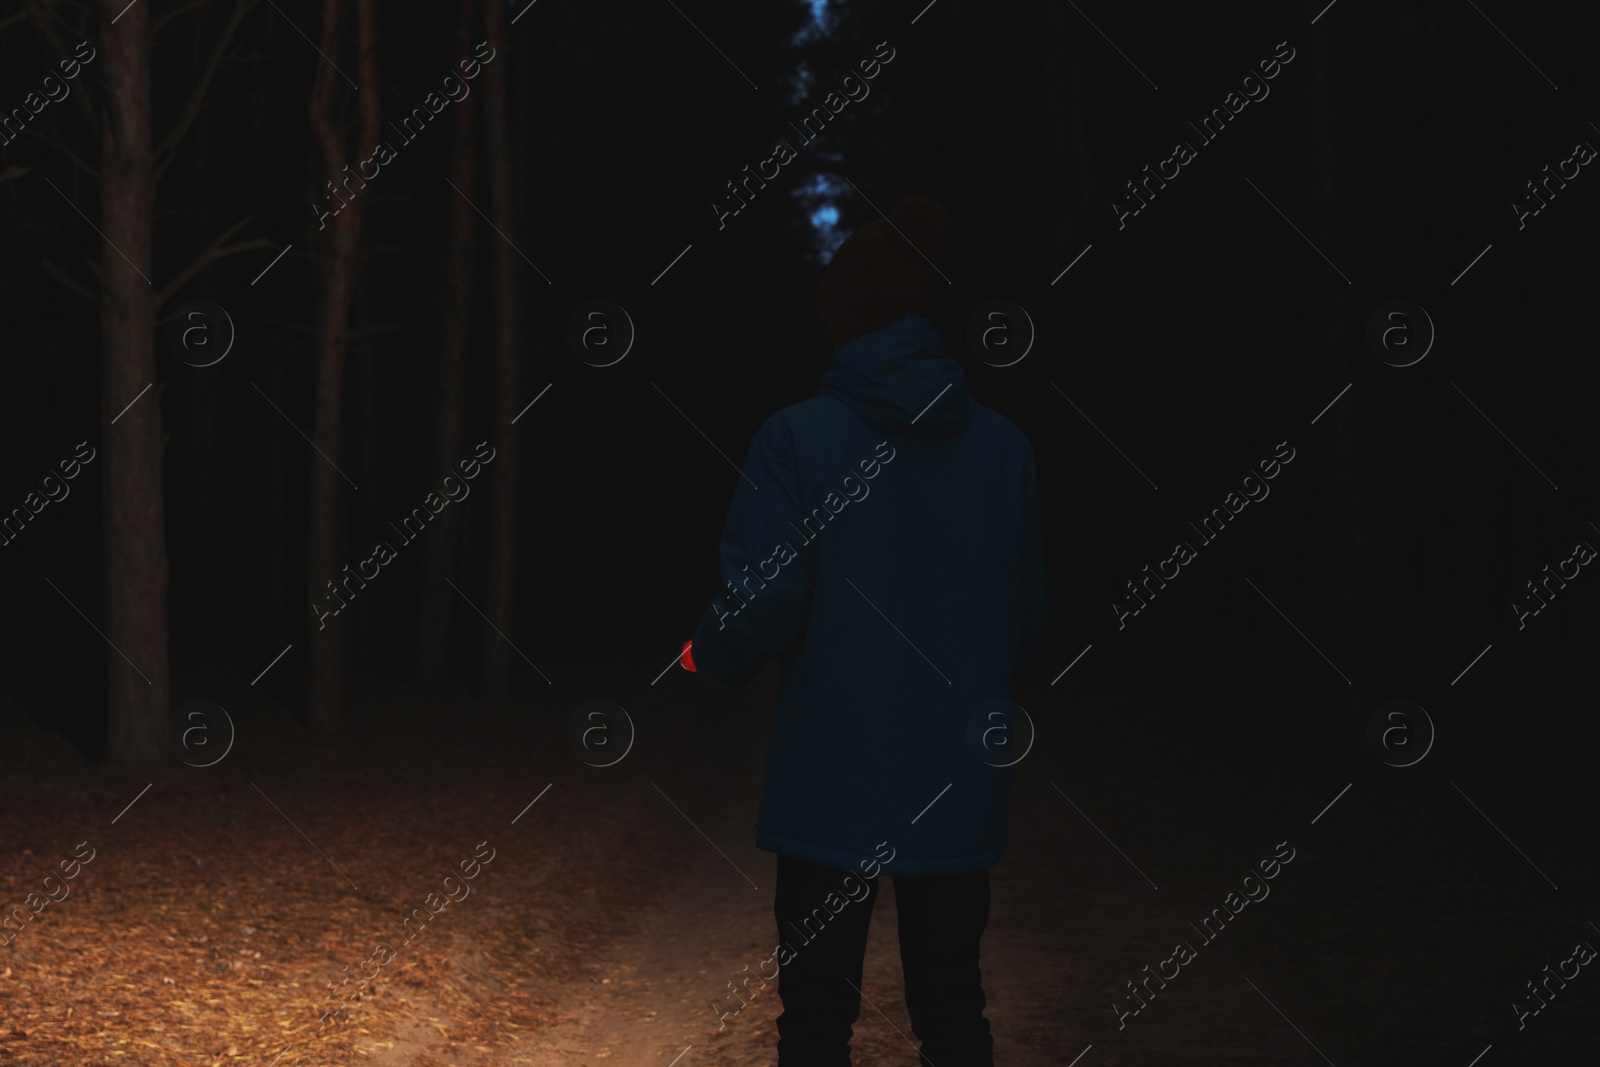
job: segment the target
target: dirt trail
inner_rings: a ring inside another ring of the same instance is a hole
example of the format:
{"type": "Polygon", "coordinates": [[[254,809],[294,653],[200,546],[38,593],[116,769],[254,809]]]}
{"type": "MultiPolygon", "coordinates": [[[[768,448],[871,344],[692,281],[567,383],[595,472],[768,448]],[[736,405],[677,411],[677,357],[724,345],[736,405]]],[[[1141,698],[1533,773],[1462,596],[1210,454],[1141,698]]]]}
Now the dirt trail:
{"type": "MultiPolygon", "coordinates": [[[[776,1062],[774,1021],[781,1009],[776,984],[752,983],[748,1006],[720,1021],[710,1002],[721,992],[724,1011],[736,1005],[725,991],[746,965],[756,968],[771,955],[777,934],[771,912],[775,857],[755,849],[745,810],[700,827],[727,854],[727,861],[702,841],[701,855],[684,877],[643,903],[635,918],[639,927],[587,962],[580,975],[552,995],[563,1011],[555,1026],[538,1036],[539,1061],[557,1067],[575,1067],[601,1060],[666,1067],[683,1054],[678,1066],[761,1067],[776,1062]],[[755,882],[755,889],[728,861],[755,882]]],[[[1038,939],[1029,935],[1014,906],[1017,901],[1002,882],[984,947],[985,977],[997,1043],[997,1061],[1016,1067],[1043,1067],[1058,1060],[1019,1044],[1016,1023],[1041,1010],[1036,978],[1055,969],[1038,939]]],[[[864,1002],[852,1044],[857,1064],[915,1063],[915,1040],[904,1004],[892,879],[885,879],[874,908],[863,984],[864,1002]]]]}
{"type": "MultiPolygon", "coordinates": [[[[770,668],[739,693],[709,691],[690,684],[687,715],[671,724],[680,736],[693,735],[707,713],[725,742],[709,760],[718,774],[684,774],[676,758],[651,784],[650,803],[640,809],[666,820],[645,841],[648,853],[632,859],[654,869],[674,869],[626,904],[626,918],[613,939],[581,962],[572,978],[549,995],[559,1010],[534,1041],[541,1063],[567,1067],[603,1061],[664,1067],[766,1067],[776,1062],[777,983],[750,982],[744,1009],[719,1019],[713,999],[727,1012],[735,1005],[727,985],[771,956],[778,936],[772,912],[776,857],[754,847],[754,826],[761,792],[766,728],[776,694],[777,672],[770,668]]],[[[983,968],[998,1062],[1013,1067],[1056,1065],[1061,1061],[1040,983],[1063,967],[1039,932],[1038,895],[1026,886],[1028,866],[1015,864],[994,876],[991,921],[983,943],[983,968]]],[[[917,1044],[904,1003],[893,880],[885,877],[874,906],[863,978],[864,1001],[851,1043],[857,1065],[918,1063],[917,1044]]],[[[1033,881],[1055,867],[1032,871],[1033,881]]],[[[1040,836],[1023,830],[1023,840],[1040,836]]]]}
{"type": "MultiPolygon", "coordinates": [[[[763,987],[721,1028],[711,1000],[773,951],[774,858],[753,846],[769,690],[720,695],[672,677],[657,687],[591,679],[540,692],[511,714],[487,715],[460,695],[368,685],[351,702],[369,715],[333,741],[306,737],[261,696],[213,689],[241,722],[240,745],[216,771],[96,767],[15,714],[0,714],[15,756],[0,781],[0,890],[11,907],[84,838],[99,850],[64,903],[50,907],[0,953],[0,1064],[142,1063],[148,1067],[489,1067],[621,1064],[662,1067],[770,1067],[775,1061],[776,984],[763,987]],[[484,838],[498,851],[471,897],[441,913],[326,1030],[318,1024],[327,994],[484,838]],[[566,714],[597,694],[618,698],[639,724],[639,745],[615,768],[583,767],[564,746],[566,714]]],[[[1016,773],[1010,851],[991,872],[992,910],[982,958],[999,1066],[1101,1067],[1300,1064],[1465,1063],[1492,1041],[1499,1064],[1592,1062],[1595,987],[1573,988],[1527,1036],[1511,1030],[1504,1000],[1583,929],[1586,918],[1536,878],[1442,782],[1399,797],[1378,773],[1265,780],[1202,749],[1163,753],[1151,745],[1133,705],[1039,692],[1022,698],[1040,722],[1039,744],[1016,773]],[[1250,904],[1211,945],[1192,927],[1286,838],[1298,852],[1264,901],[1250,904]],[[1200,946],[1198,958],[1121,1029],[1111,1006],[1181,938],[1200,946]]],[[[885,880],[873,916],[854,1051],[857,1067],[916,1063],[898,959],[893,879],[885,880]]],[[[1582,881],[1576,855],[1560,855],[1563,875],[1582,881]]]]}

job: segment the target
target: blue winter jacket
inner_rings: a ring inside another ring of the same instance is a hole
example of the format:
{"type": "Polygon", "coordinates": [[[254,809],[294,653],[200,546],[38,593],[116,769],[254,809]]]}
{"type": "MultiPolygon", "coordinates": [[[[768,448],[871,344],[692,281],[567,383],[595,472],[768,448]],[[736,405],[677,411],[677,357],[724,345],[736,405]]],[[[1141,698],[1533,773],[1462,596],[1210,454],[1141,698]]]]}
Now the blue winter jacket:
{"type": "MultiPolygon", "coordinates": [[[[890,876],[952,875],[989,869],[1007,850],[1010,770],[987,735],[996,703],[1012,699],[1015,664],[1043,636],[1046,602],[1036,468],[1030,443],[1008,418],[975,403],[931,323],[909,314],[898,322],[840,346],[815,398],[789,406],[765,420],[749,447],[719,545],[723,588],[696,628],[691,651],[696,669],[727,685],[742,686],[773,656],[780,657],[781,680],[757,826],[758,848],[842,869],[877,867],[890,876]]],[[[1017,721],[1011,730],[1025,746],[1027,725],[1017,721]]]]}

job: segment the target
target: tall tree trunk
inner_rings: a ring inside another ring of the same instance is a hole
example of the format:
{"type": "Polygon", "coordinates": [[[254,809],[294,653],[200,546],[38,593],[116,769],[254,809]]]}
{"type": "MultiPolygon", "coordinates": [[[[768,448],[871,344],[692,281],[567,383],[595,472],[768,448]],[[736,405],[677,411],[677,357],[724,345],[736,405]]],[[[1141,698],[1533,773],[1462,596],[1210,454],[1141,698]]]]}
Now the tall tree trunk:
{"type": "Polygon", "coordinates": [[[485,103],[486,139],[492,211],[495,227],[507,238],[494,245],[496,347],[495,351],[494,458],[485,614],[492,625],[482,630],[481,697],[487,705],[504,704],[509,690],[510,649],[506,643],[512,628],[516,556],[517,459],[511,421],[517,414],[519,372],[514,262],[509,241],[514,236],[508,130],[505,43],[505,7],[497,0],[485,0],[485,31],[495,60],[486,67],[485,103]]]}
{"type": "MultiPolygon", "coordinates": [[[[351,536],[345,540],[367,551],[379,538],[382,498],[382,431],[380,415],[379,368],[372,329],[362,329],[351,354],[355,362],[358,453],[358,483],[370,487],[365,496],[359,497],[351,536]]],[[[382,612],[376,608],[380,601],[369,599],[351,621],[352,642],[346,653],[347,659],[357,665],[375,661],[382,643],[382,612]]],[[[371,327],[374,318],[372,314],[374,281],[370,258],[361,257],[358,251],[354,320],[355,324],[371,327]]]]}
{"type": "MultiPolygon", "coordinates": [[[[337,620],[320,618],[316,603],[336,608],[340,602],[330,594],[339,575],[341,485],[344,476],[336,468],[341,455],[343,389],[349,318],[365,196],[356,177],[350,201],[328,220],[318,252],[322,301],[314,352],[313,440],[316,446],[310,458],[308,587],[313,622],[309,640],[309,721],[314,730],[335,730],[342,722],[342,645],[337,620]]],[[[360,128],[357,161],[370,157],[377,142],[381,100],[376,64],[374,0],[356,0],[360,128]]],[[[330,62],[319,64],[310,103],[310,123],[323,161],[326,180],[338,188],[347,162],[344,141],[332,104],[333,79],[338,75],[330,62]]],[[[343,6],[341,0],[322,0],[322,54],[335,53],[343,6]]],[[[338,201],[329,193],[331,208],[338,201]]]]}
{"type": "MultiPolygon", "coordinates": [[[[1060,6],[1050,6],[1046,55],[1065,56],[1066,62],[1041,62],[1041,69],[1054,72],[1047,95],[1051,114],[1050,172],[1064,182],[1069,174],[1079,193],[1074,202],[1062,197],[1050,198],[1057,218],[1055,246],[1065,264],[1091,241],[1095,208],[1093,163],[1083,121],[1083,88],[1082,35],[1068,25],[1060,6]]],[[[1099,437],[1082,418],[1073,418],[1071,521],[1075,529],[1079,591],[1075,634],[1068,635],[1069,641],[1081,636],[1087,642],[1100,640],[1108,629],[1107,593],[1103,555],[1101,463],[1099,437]]],[[[1062,288],[1057,299],[1065,320],[1066,351],[1083,352],[1086,347],[1077,311],[1083,300],[1086,271],[1058,280],[1062,288]]],[[[1098,360],[1084,360],[1085,368],[1098,367],[1098,360]]]]}
{"type": "MultiPolygon", "coordinates": [[[[450,197],[446,258],[445,299],[442,320],[441,353],[432,486],[450,473],[461,452],[465,387],[465,358],[469,335],[473,272],[475,212],[467,199],[475,196],[476,156],[474,109],[461,102],[455,114],[451,180],[461,193],[450,197]]],[[[448,658],[450,628],[457,595],[445,581],[454,574],[460,530],[456,508],[446,508],[440,513],[426,551],[417,636],[417,678],[428,685],[439,683],[448,658]]],[[[473,0],[460,0],[455,50],[456,63],[470,59],[473,0]]]]}
{"type": "Polygon", "coordinates": [[[154,349],[155,296],[150,279],[154,181],[151,138],[149,5],[126,6],[121,0],[100,0],[106,92],[101,132],[101,224],[106,240],[101,250],[101,328],[104,359],[102,421],[106,636],[108,640],[108,757],[120,763],[159,759],[170,696],[167,604],[169,569],[165,540],[162,464],[165,441],[160,409],[160,387],[140,396],[158,377],[154,349]]]}
{"type": "MultiPolygon", "coordinates": [[[[209,369],[189,375],[189,417],[192,436],[189,442],[189,543],[184,554],[189,568],[189,607],[184,650],[203,660],[215,643],[212,592],[215,584],[216,538],[215,530],[217,373],[209,369]]],[[[194,164],[190,197],[196,216],[192,238],[197,248],[204,248],[212,235],[217,185],[211,134],[213,109],[202,109],[194,124],[194,164]]],[[[208,4],[196,11],[191,63],[198,71],[206,61],[203,46],[212,8],[208,4]]],[[[201,272],[196,287],[203,298],[213,300],[219,296],[212,272],[201,272]]]]}
{"type": "Polygon", "coordinates": [[[216,411],[219,402],[216,375],[202,371],[194,375],[189,388],[191,437],[188,564],[190,569],[189,616],[187,623],[187,640],[183,642],[180,658],[191,653],[202,657],[214,646],[216,639],[212,607],[215,576],[216,411]]]}
{"type": "MultiPolygon", "coordinates": [[[[585,582],[583,625],[580,634],[585,668],[591,667],[588,649],[611,647],[619,643],[633,647],[634,606],[638,598],[628,594],[639,587],[637,554],[629,549],[629,518],[636,510],[638,457],[641,451],[638,427],[643,423],[630,408],[636,392],[632,373],[638,362],[623,361],[596,381],[595,402],[603,408],[606,421],[597,427],[605,444],[598,476],[614,491],[589,495],[589,505],[578,524],[589,559],[585,582]]],[[[602,289],[627,304],[635,271],[636,226],[633,200],[626,194],[630,175],[635,173],[633,147],[642,141],[634,113],[628,113],[617,136],[608,139],[606,202],[618,205],[607,217],[603,234],[602,289]]],[[[624,91],[645,91],[636,82],[624,91]]]]}
{"type": "MultiPolygon", "coordinates": [[[[265,439],[264,459],[266,478],[267,531],[265,578],[267,585],[266,597],[268,602],[266,637],[271,645],[297,629],[301,615],[298,599],[289,593],[289,526],[287,518],[289,499],[285,469],[285,441],[284,420],[264,404],[257,408],[262,425],[256,431],[265,439]]],[[[271,396],[283,397],[288,357],[275,353],[268,371],[271,396]]]]}
{"type": "MultiPolygon", "coordinates": [[[[1371,694],[1379,665],[1378,617],[1375,609],[1374,556],[1368,501],[1370,496],[1359,413],[1364,398],[1354,389],[1327,415],[1333,424],[1334,456],[1330,464],[1336,488],[1339,555],[1345,568],[1337,583],[1347,668],[1353,684],[1352,701],[1371,694]]],[[[1319,249],[1337,248],[1329,216],[1337,199],[1334,184],[1334,128],[1324,35],[1312,34],[1307,38],[1307,150],[1313,202],[1309,228],[1319,249]]],[[[1323,384],[1318,395],[1332,396],[1353,378],[1357,346],[1350,341],[1352,287],[1324,269],[1315,269],[1311,276],[1320,326],[1317,332],[1318,365],[1335,370],[1312,376],[1323,384]]]]}

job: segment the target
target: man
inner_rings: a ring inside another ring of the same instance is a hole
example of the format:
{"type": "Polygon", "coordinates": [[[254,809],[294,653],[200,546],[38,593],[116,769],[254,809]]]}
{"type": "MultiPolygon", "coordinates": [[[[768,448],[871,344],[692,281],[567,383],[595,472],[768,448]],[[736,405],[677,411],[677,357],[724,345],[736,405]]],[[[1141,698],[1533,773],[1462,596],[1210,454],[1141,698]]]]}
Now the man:
{"type": "Polygon", "coordinates": [[[724,591],[711,603],[684,653],[684,665],[727,685],[742,686],[773,656],[780,657],[781,679],[757,830],[757,847],[777,854],[780,1067],[848,1067],[870,917],[881,872],[894,878],[907,1006],[924,1060],[939,1067],[992,1067],[993,1056],[978,957],[989,908],[988,870],[1006,852],[1010,764],[992,748],[996,706],[1009,707],[1016,664],[1043,636],[1046,608],[1037,478],[1031,445],[1007,418],[974,402],[928,318],[939,277],[931,264],[949,237],[947,213],[932,200],[915,196],[850,236],[826,269],[817,304],[837,351],[817,397],[780,410],[761,426],[749,448],[719,545],[724,591]],[[871,890],[860,897],[840,895],[863,877],[871,890]]]}

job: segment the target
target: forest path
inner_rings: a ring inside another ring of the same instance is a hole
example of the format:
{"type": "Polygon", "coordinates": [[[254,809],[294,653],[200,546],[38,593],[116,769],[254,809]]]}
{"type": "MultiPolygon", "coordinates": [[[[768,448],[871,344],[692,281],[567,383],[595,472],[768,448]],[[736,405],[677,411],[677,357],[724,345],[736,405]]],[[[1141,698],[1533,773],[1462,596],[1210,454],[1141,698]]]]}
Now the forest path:
{"type": "MultiPolygon", "coordinates": [[[[628,918],[632,929],[582,965],[578,974],[551,995],[561,1013],[538,1037],[539,1062],[564,1067],[603,1061],[657,1067],[769,1067],[776,1062],[777,983],[749,979],[745,1008],[728,993],[730,980],[739,988],[744,969],[769,971],[777,933],[772,912],[776,857],[755,849],[748,804],[733,804],[698,826],[726,858],[685,826],[683,831],[700,844],[693,863],[681,877],[645,901],[628,918]]],[[[998,1062],[1018,1067],[1043,1067],[1059,1058],[1018,1044],[1018,1023],[1026,1018],[1030,1029],[1044,1027],[1041,1001],[1029,990],[1038,976],[1054,969],[1039,939],[1030,934],[1016,897],[1002,889],[996,894],[990,926],[983,943],[983,961],[998,1062]]],[[[851,1045],[857,1065],[917,1063],[916,1043],[904,1002],[892,879],[885,878],[873,910],[862,989],[865,998],[851,1045]]],[[[662,848],[677,848],[686,840],[671,832],[657,838],[662,848]]]]}
{"type": "MultiPolygon", "coordinates": [[[[731,695],[679,674],[650,685],[650,670],[535,687],[513,708],[489,714],[460,692],[425,693],[370,678],[352,686],[350,728],[335,736],[309,736],[262,693],[203,679],[189,685],[227,705],[240,733],[230,755],[212,768],[95,765],[0,701],[12,758],[0,776],[0,906],[17,908],[82,841],[94,847],[65,900],[41,909],[0,952],[0,1064],[136,1063],[151,1067],[564,1067],[610,1063],[657,1067],[771,1067],[780,1005],[772,982],[721,1027],[711,1001],[772,954],[775,857],[754,848],[771,686],[731,695]],[[625,705],[638,742],[614,767],[585,766],[565,745],[567,721],[586,701],[609,694],[625,705]],[[412,940],[400,928],[463,862],[492,851],[466,897],[439,910],[412,940]],[[385,942],[396,958],[373,966],[374,946],[385,942]]],[[[992,909],[981,958],[1000,1067],[1293,1066],[1466,1063],[1493,1041],[1497,1064],[1592,1062],[1594,986],[1576,987],[1523,1035],[1513,1029],[1505,1000],[1585,930],[1588,918],[1542,882],[1442,780],[1397,779],[1375,760],[1330,773],[1298,754],[1243,747],[1200,707],[1188,735],[1157,732],[1149,698],[1042,689],[1019,697],[1038,723],[1038,743],[1015,772],[1010,850],[991,871],[992,909]],[[1293,850],[1264,897],[1241,908],[1212,942],[1196,929],[1278,849],[1293,850]],[[1181,940],[1198,953],[1134,1015],[1118,1019],[1145,967],[1161,968],[1181,940]]],[[[854,1054],[857,1067],[917,1063],[899,966],[893,879],[885,879],[873,913],[854,1054]]],[[[1513,826],[1520,846],[1578,881],[1591,857],[1584,843],[1513,826]]],[[[1290,691],[1228,698],[1244,708],[1302,707],[1312,695],[1290,691]]],[[[1120,679],[1170,675],[1158,666],[1120,679]]]]}

